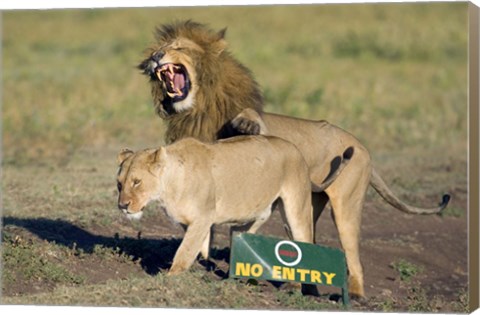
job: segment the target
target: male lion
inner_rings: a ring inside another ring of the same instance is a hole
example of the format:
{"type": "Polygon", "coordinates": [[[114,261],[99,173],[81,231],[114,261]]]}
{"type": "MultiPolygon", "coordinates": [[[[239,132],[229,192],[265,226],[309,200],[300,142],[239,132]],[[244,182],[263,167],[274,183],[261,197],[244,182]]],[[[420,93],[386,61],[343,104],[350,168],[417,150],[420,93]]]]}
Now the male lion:
{"type": "Polygon", "coordinates": [[[363,272],[359,257],[359,237],[361,221],[361,214],[367,189],[370,184],[389,204],[407,213],[424,214],[437,213],[447,206],[451,196],[445,194],[438,208],[426,209],[409,206],[398,199],[385,184],[373,167],[369,152],[354,136],[338,127],[325,121],[313,121],[293,118],[262,112],[262,98],[258,86],[247,69],[241,65],[227,52],[224,37],[225,31],[216,33],[199,24],[190,21],[171,25],[167,25],[158,30],[158,45],[152,48],[148,58],[139,66],[151,79],[153,100],[156,108],[161,117],[167,121],[167,142],[172,142],[191,135],[205,142],[232,135],[232,130],[240,134],[259,134],[276,136],[287,140],[297,146],[307,163],[312,184],[319,185],[330,171],[332,159],[348,147],[353,147],[356,153],[349,164],[332,184],[325,189],[325,193],[313,193],[314,223],[329,201],[342,246],[345,252],[349,271],[349,291],[352,296],[364,297],[363,272]]]}
{"type": "Polygon", "coordinates": [[[169,274],[176,274],[189,268],[199,253],[208,258],[211,225],[229,223],[235,225],[251,224],[249,232],[254,233],[268,218],[272,211],[272,206],[277,200],[281,200],[285,222],[294,240],[313,243],[314,239],[313,211],[311,201],[311,185],[307,166],[302,155],[293,144],[279,138],[263,136],[244,136],[237,137],[211,144],[206,144],[192,138],[184,139],[168,146],[157,149],[148,149],[135,153],[129,150],[124,150],[119,153],[117,160],[120,166],[117,180],[119,193],[118,207],[131,218],[140,218],[144,207],[152,200],[158,200],[169,216],[175,221],[187,227],[185,236],[175,256],[169,274]]]}
{"type": "Polygon", "coordinates": [[[147,53],[148,57],[138,66],[151,80],[152,95],[157,113],[167,121],[166,142],[171,143],[184,137],[194,137],[205,142],[211,142],[220,138],[225,138],[232,135],[228,122],[245,108],[253,108],[260,111],[263,104],[262,95],[249,70],[232,57],[226,49],[226,43],[224,39],[225,29],[217,33],[209,30],[203,25],[190,21],[162,26],[156,31],[157,44],[149,49],[147,53]]]}

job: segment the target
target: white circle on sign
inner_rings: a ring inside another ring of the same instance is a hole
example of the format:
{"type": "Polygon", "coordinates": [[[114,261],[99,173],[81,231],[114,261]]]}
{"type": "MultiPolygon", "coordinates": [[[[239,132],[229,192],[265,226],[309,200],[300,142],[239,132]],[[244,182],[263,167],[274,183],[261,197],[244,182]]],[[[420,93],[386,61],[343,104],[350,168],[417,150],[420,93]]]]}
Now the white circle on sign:
{"type": "Polygon", "coordinates": [[[287,240],[283,240],[283,241],[278,242],[275,247],[275,254],[278,261],[285,265],[290,267],[296,265],[301,261],[302,257],[302,252],[299,246],[296,244],[292,242],[287,240]],[[291,262],[287,262],[282,259],[279,254],[279,247],[285,244],[287,244],[295,248],[298,253],[297,259],[291,262]]]}

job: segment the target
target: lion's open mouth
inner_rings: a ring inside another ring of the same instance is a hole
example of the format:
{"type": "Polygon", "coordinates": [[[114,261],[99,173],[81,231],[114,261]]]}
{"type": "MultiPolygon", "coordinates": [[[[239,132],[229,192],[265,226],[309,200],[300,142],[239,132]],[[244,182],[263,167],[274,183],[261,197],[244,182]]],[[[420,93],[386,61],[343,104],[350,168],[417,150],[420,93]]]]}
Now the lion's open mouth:
{"type": "Polygon", "coordinates": [[[164,82],[166,90],[167,95],[175,102],[181,101],[187,97],[190,89],[190,82],[186,68],[180,64],[167,63],[160,66],[155,70],[155,74],[160,81],[164,82]]]}

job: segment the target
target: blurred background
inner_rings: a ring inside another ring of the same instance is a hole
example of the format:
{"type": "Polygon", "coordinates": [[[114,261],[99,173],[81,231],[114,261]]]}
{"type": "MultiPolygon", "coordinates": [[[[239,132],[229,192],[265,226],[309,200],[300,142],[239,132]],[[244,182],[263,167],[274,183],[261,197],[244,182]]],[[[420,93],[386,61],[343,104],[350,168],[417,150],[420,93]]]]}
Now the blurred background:
{"type": "Polygon", "coordinates": [[[183,19],[193,19],[217,29],[228,27],[227,36],[230,52],[253,71],[265,94],[267,111],[314,119],[325,119],[352,132],[373,152],[402,148],[449,147],[456,145],[466,152],[467,126],[467,3],[420,3],[416,4],[323,4],[317,5],[115,9],[89,9],[33,11],[8,11],[3,13],[2,65],[3,87],[2,119],[4,164],[28,163],[39,157],[52,158],[64,163],[81,148],[98,149],[121,146],[156,145],[162,141],[162,121],[154,114],[148,81],[135,67],[143,56],[143,50],[153,42],[153,30],[157,25],[183,19]]]}

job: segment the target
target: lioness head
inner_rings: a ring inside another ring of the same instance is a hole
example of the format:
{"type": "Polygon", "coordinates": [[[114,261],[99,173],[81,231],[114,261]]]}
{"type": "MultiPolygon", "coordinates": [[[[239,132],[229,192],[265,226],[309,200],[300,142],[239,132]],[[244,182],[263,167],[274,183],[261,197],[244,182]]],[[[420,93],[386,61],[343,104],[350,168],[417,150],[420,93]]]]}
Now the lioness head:
{"type": "Polygon", "coordinates": [[[163,114],[167,116],[188,109],[193,106],[198,87],[197,68],[209,67],[227,46],[224,40],[225,29],[217,33],[206,29],[203,25],[190,21],[180,23],[160,26],[156,31],[157,44],[148,50],[148,57],[140,63],[139,68],[150,78],[154,88],[154,100],[162,103],[163,114]]]}
{"type": "Polygon", "coordinates": [[[117,186],[119,194],[118,201],[118,207],[130,219],[140,219],[142,215],[144,207],[151,201],[158,198],[159,176],[162,166],[161,160],[165,150],[161,148],[157,150],[153,149],[142,150],[136,153],[127,149],[122,150],[118,155],[117,160],[119,167],[117,179],[117,186]]]}

